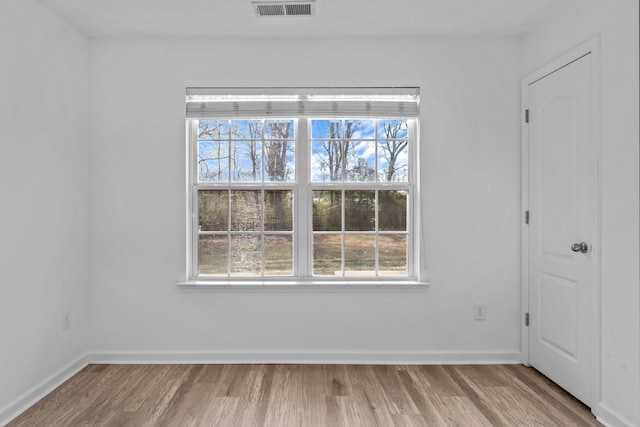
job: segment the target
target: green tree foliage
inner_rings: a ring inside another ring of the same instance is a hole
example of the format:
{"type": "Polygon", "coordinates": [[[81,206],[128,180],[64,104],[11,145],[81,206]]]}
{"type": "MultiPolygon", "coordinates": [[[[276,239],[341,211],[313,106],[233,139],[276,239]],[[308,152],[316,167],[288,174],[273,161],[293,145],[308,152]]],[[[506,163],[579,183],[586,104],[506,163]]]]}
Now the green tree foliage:
{"type": "Polygon", "coordinates": [[[290,191],[265,191],[264,210],[264,227],[265,231],[293,231],[293,193],[290,191]]]}
{"type": "MultiPolygon", "coordinates": [[[[375,192],[371,190],[350,190],[345,192],[345,230],[350,231],[375,231],[375,192]]],[[[406,231],[407,223],[407,195],[406,191],[380,190],[378,194],[378,229],[385,231],[406,231]]],[[[342,200],[340,191],[315,191],[313,195],[313,231],[342,231],[342,200]]]]}
{"type": "Polygon", "coordinates": [[[313,231],[339,231],[342,229],[341,208],[341,191],[313,191],[313,231]]]}
{"type": "Polygon", "coordinates": [[[378,191],[379,219],[379,229],[386,231],[406,231],[407,223],[407,193],[404,191],[378,191]]]}
{"type": "Polygon", "coordinates": [[[345,192],[345,229],[348,231],[375,231],[375,191],[365,190],[351,190],[345,192]]]}
{"type": "Polygon", "coordinates": [[[198,198],[198,210],[200,231],[224,231],[228,230],[228,192],[225,190],[221,191],[215,190],[200,190],[198,198]]]}

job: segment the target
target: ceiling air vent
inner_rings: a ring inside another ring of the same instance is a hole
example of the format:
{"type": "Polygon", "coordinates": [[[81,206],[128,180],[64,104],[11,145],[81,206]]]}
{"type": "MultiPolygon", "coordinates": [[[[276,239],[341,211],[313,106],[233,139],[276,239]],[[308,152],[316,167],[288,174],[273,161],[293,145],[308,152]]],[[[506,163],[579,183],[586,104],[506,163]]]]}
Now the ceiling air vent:
{"type": "Polygon", "coordinates": [[[257,17],[270,16],[315,16],[315,0],[309,1],[295,1],[275,2],[271,1],[267,2],[252,2],[253,7],[257,17]]]}

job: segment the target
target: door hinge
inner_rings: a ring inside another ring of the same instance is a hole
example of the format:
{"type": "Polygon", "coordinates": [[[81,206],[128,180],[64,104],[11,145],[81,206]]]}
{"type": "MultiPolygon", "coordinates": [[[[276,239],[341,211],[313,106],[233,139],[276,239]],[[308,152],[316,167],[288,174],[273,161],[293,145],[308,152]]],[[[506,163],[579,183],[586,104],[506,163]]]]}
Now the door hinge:
{"type": "Polygon", "coordinates": [[[525,112],[525,122],[528,123],[529,123],[529,109],[526,109],[525,112]]]}
{"type": "Polygon", "coordinates": [[[525,224],[527,224],[528,226],[530,219],[530,213],[527,209],[527,211],[525,211],[525,224]]]}
{"type": "Polygon", "coordinates": [[[529,313],[527,313],[529,312],[525,313],[525,326],[529,327],[529,313]]]}

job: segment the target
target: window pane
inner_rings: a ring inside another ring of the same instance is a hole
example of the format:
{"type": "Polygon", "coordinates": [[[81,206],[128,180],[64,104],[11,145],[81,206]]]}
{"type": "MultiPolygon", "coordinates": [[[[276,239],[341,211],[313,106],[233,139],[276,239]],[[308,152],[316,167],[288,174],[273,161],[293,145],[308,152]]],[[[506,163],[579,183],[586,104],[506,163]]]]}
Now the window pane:
{"type": "Polygon", "coordinates": [[[342,120],[311,120],[311,134],[313,139],[331,139],[342,138],[342,120]]]}
{"type": "Polygon", "coordinates": [[[407,269],[407,234],[379,235],[378,241],[379,247],[379,276],[386,276],[393,275],[398,276],[405,276],[408,274],[407,269]]]}
{"type": "Polygon", "coordinates": [[[379,230],[384,231],[407,231],[407,191],[384,191],[380,190],[378,194],[378,210],[379,230]]]}
{"type": "Polygon", "coordinates": [[[265,199],[264,202],[264,231],[293,231],[293,191],[265,191],[264,194],[265,199]]]}
{"type": "Polygon", "coordinates": [[[312,143],[311,174],[312,181],[317,182],[321,182],[342,181],[342,166],[343,162],[342,143],[338,140],[330,140],[328,141],[316,141],[312,143]]]}
{"type": "Polygon", "coordinates": [[[345,236],[345,275],[352,276],[375,276],[375,235],[371,234],[349,234],[345,236]]]}
{"type": "Polygon", "coordinates": [[[231,231],[260,231],[261,227],[261,216],[262,196],[261,191],[251,191],[239,190],[237,191],[231,191],[231,210],[232,214],[231,219],[231,231]]]}
{"type": "Polygon", "coordinates": [[[199,235],[198,250],[198,275],[227,275],[227,264],[228,240],[227,236],[207,235],[199,235]]]}
{"type": "Polygon", "coordinates": [[[342,230],[342,223],[341,219],[342,213],[341,191],[313,191],[313,231],[338,231],[342,230]]]}
{"type": "Polygon", "coordinates": [[[408,134],[408,128],[406,120],[379,120],[378,123],[378,139],[396,139],[407,138],[408,134]]]}
{"type": "Polygon", "coordinates": [[[376,155],[374,142],[358,142],[353,141],[345,143],[346,170],[345,171],[345,181],[375,181],[375,159],[376,155]]]}
{"type": "Polygon", "coordinates": [[[224,140],[228,139],[229,133],[229,120],[200,120],[198,124],[198,140],[224,140]]]}
{"type": "Polygon", "coordinates": [[[202,182],[223,181],[228,181],[228,143],[219,141],[208,141],[198,141],[198,181],[202,182]]]}
{"type": "Polygon", "coordinates": [[[231,120],[231,138],[244,140],[245,139],[262,139],[262,120],[231,120]]]}
{"type": "Polygon", "coordinates": [[[350,231],[375,231],[375,191],[366,191],[354,190],[352,191],[345,191],[345,230],[350,231]]]}
{"type": "Polygon", "coordinates": [[[373,120],[346,120],[344,124],[344,139],[373,139],[375,136],[375,125],[373,120]]]}
{"type": "Polygon", "coordinates": [[[252,234],[248,235],[231,235],[231,276],[241,276],[245,275],[250,276],[261,275],[261,242],[259,234],[252,234]]]}
{"type": "Polygon", "coordinates": [[[265,120],[265,138],[270,139],[295,139],[295,129],[294,120],[265,120]]]}
{"type": "Polygon", "coordinates": [[[264,146],[264,163],[265,181],[295,181],[295,172],[294,141],[265,141],[264,146]]]}
{"type": "Polygon", "coordinates": [[[378,181],[389,182],[408,182],[408,157],[407,140],[391,140],[380,142],[378,146],[378,181]]]}
{"type": "Polygon", "coordinates": [[[319,235],[315,234],[313,244],[313,274],[327,276],[341,276],[341,263],[342,255],[341,234],[325,234],[319,235]]]}
{"type": "Polygon", "coordinates": [[[264,235],[264,261],[265,265],[264,272],[265,276],[291,276],[293,273],[293,244],[291,235],[264,235]]]}
{"type": "Polygon", "coordinates": [[[228,192],[225,190],[199,190],[198,196],[199,231],[227,231],[229,226],[228,221],[228,192]]]}
{"type": "Polygon", "coordinates": [[[262,151],[261,142],[257,141],[233,142],[231,146],[231,161],[232,181],[261,181],[262,151]]]}

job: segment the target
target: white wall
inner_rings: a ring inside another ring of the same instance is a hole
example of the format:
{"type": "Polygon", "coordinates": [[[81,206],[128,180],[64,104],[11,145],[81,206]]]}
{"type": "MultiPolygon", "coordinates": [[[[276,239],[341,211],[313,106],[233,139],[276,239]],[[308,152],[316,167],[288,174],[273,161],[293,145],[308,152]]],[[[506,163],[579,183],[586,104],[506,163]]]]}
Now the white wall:
{"type": "Polygon", "coordinates": [[[0,273],[0,424],[13,408],[9,403],[86,353],[88,300],[88,146],[88,39],[69,27],[47,9],[34,0],[3,0],[0,4],[0,177],[0,273]],[[72,329],[62,332],[61,313],[71,311],[72,329]]]}
{"type": "Polygon", "coordinates": [[[5,0],[0,3],[0,192],[3,196],[0,253],[0,420],[17,397],[91,350],[102,354],[128,352],[248,352],[255,351],[472,353],[519,352],[519,78],[530,71],[595,34],[602,36],[603,321],[602,402],[597,409],[614,423],[640,424],[638,251],[638,2],[630,0],[584,2],[580,13],[558,17],[524,38],[524,47],[517,39],[255,40],[92,40],[90,56],[88,40],[65,24],[34,0],[5,0]],[[189,86],[361,86],[418,85],[422,88],[422,166],[425,192],[426,254],[430,289],[416,293],[181,293],[174,284],[185,275],[184,144],[184,87],[189,86]],[[475,302],[487,303],[487,321],[474,323],[472,307],[475,302]],[[62,333],[60,314],[71,310],[73,329],[62,333]]]}
{"type": "Polygon", "coordinates": [[[639,47],[638,0],[586,1],[580,11],[566,16],[560,16],[527,36],[524,41],[524,57],[525,71],[530,72],[598,33],[601,37],[602,145],[602,388],[601,404],[595,410],[614,425],[640,424],[640,363],[639,230],[639,124],[639,47]]]}
{"type": "Polygon", "coordinates": [[[510,352],[511,358],[519,355],[520,240],[519,235],[520,184],[519,91],[521,41],[515,38],[477,39],[437,40],[256,40],[96,39],[91,42],[90,197],[91,236],[92,318],[90,350],[97,353],[122,352],[249,352],[254,351],[365,352],[510,352]],[[426,292],[348,293],[182,293],[175,283],[185,278],[185,166],[184,91],[186,86],[388,86],[417,85],[421,87],[422,168],[425,200],[427,278],[432,284],[426,292]],[[487,321],[473,321],[473,303],[487,304],[487,321]]]}

